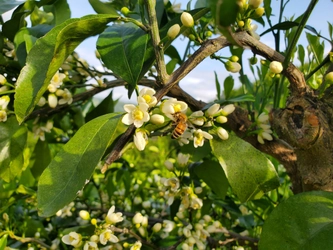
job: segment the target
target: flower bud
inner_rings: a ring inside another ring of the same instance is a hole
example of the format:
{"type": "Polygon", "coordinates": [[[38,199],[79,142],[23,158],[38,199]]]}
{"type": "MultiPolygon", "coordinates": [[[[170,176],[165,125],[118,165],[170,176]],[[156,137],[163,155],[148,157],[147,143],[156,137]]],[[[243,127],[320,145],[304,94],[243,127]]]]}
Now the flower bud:
{"type": "Polygon", "coordinates": [[[121,13],[126,16],[130,13],[130,10],[126,7],[122,7],[121,9],[121,13]]]}
{"type": "Polygon", "coordinates": [[[255,12],[255,16],[258,17],[258,18],[263,16],[264,12],[264,8],[262,7],[260,7],[256,9],[255,12]]]}
{"type": "Polygon", "coordinates": [[[223,108],[221,114],[222,112],[222,115],[226,116],[233,112],[235,109],[235,108],[234,104],[229,104],[224,107],[223,108]]]}
{"type": "Polygon", "coordinates": [[[203,190],[202,187],[198,186],[200,187],[195,187],[194,191],[197,195],[198,194],[202,193],[203,190]]]}
{"type": "Polygon", "coordinates": [[[152,123],[156,125],[160,125],[164,123],[165,121],[165,119],[163,115],[155,114],[151,116],[150,121],[152,123]]]}
{"type": "Polygon", "coordinates": [[[136,213],[133,218],[132,220],[134,224],[139,224],[143,221],[143,217],[141,213],[136,213]]]}
{"type": "Polygon", "coordinates": [[[238,25],[240,28],[244,27],[245,24],[244,21],[238,21],[238,25]]]}
{"type": "Polygon", "coordinates": [[[41,107],[45,105],[46,104],[46,100],[45,97],[42,96],[39,101],[38,100],[37,106],[41,107]]]}
{"type": "Polygon", "coordinates": [[[255,9],[257,9],[263,1],[264,0],[249,0],[248,3],[250,8],[255,9]]]}
{"type": "Polygon", "coordinates": [[[173,171],[174,169],[173,163],[169,160],[166,160],[164,163],[164,164],[169,171],[173,171]]]}
{"type": "Polygon", "coordinates": [[[228,133],[224,128],[220,127],[217,129],[218,136],[223,140],[227,140],[229,138],[229,134],[228,133]]]}
{"type": "Polygon", "coordinates": [[[194,22],[193,18],[191,14],[186,12],[183,12],[180,18],[181,18],[181,20],[182,24],[186,27],[192,27],[194,26],[194,22]]]}
{"type": "Polygon", "coordinates": [[[232,56],[231,56],[229,60],[233,62],[238,62],[239,61],[239,57],[234,55],[232,56]]]}
{"type": "Polygon", "coordinates": [[[251,65],[253,65],[257,63],[258,61],[257,57],[253,57],[249,59],[251,65]]]}
{"type": "Polygon", "coordinates": [[[333,84],[333,72],[329,72],[329,73],[325,75],[325,80],[326,84],[333,84]]]}
{"type": "Polygon", "coordinates": [[[146,201],[142,202],[142,204],[143,208],[147,209],[151,207],[151,202],[149,201],[146,201]]]}
{"type": "Polygon", "coordinates": [[[228,118],[227,120],[227,117],[223,116],[218,116],[216,119],[217,122],[222,124],[227,122],[228,118]]]}
{"type": "Polygon", "coordinates": [[[57,106],[58,100],[56,95],[54,94],[49,94],[48,97],[48,103],[51,108],[55,108],[57,106]]]}
{"type": "Polygon", "coordinates": [[[180,31],[180,27],[179,24],[174,24],[174,25],[170,27],[167,33],[167,36],[172,40],[176,38],[180,31]]]}
{"type": "Polygon", "coordinates": [[[271,72],[275,74],[278,74],[282,72],[283,68],[282,64],[280,62],[276,61],[272,61],[269,66],[271,72]]]}
{"type": "Polygon", "coordinates": [[[79,216],[84,220],[89,220],[90,219],[90,215],[88,211],[84,210],[82,210],[79,212],[79,216]]]}
{"type": "Polygon", "coordinates": [[[0,75],[0,85],[5,85],[3,84],[7,83],[7,81],[5,77],[1,74],[0,75]]]}
{"type": "Polygon", "coordinates": [[[216,103],[214,104],[207,109],[205,113],[206,116],[213,116],[219,112],[220,110],[220,105],[216,103]]]}
{"type": "Polygon", "coordinates": [[[241,65],[239,63],[235,62],[228,61],[225,63],[225,67],[227,71],[234,73],[238,73],[241,69],[241,65]]]}
{"type": "Polygon", "coordinates": [[[153,225],[155,226],[152,227],[153,232],[157,233],[158,232],[161,230],[162,226],[162,224],[161,223],[157,223],[153,225]]]}

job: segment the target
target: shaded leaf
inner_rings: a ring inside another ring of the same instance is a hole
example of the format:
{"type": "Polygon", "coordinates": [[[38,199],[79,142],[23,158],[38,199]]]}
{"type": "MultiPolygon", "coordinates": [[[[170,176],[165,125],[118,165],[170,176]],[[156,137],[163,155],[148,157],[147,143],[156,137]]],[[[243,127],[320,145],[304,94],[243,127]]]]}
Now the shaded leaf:
{"type": "Polygon", "coordinates": [[[264,193],[279,187],[279,181],[278,176],[272,163],[263,154],[248,143],[234,135],[230,134],[229,139],[224,141],[217,139],[212,139],[211,142],[212,151],[219,161],[233,190],[242,203],[252,199],[260,198],[264,193]]]}
{"type": "Polygon", "coordinates": [[[228,76],[228,78],[227,76],[224,82],[224,91],[225,99],[228,100],[230,96],[232,90],[234,86],[234,80],[232,76],[228,76]]]}
{"type": "Polygon", "coordinates": [[[101,14],[112,14],[116,15],[118,14],[114,7],[112,3],[102,2],[98,0],[89,0],[89,2],[93,8],[96,12],[96,13],[101,14]]]}
{"type": "Polygon", "coordinates": [[[0,177],[8,183],[21,173],[23,166],[24,160],[23,155],[23,151],[25,147],[27,139],[27,130],[25,126],[19,126],[14,116],[10,116],[6,122],[1,122],[0,125],[0,177]]]}
{"type": "Polygon", "coordinates": [[[109,22],[116,19],[119,16],[111,15],[90,15],[77,19],[71,19],[57,26],[44,36],[39,39],[32,48],[27,58],[27,64],[22,70],[18,78],[14,104],[16,114],[17,118],[20,123],[30,114],[41,97],[47,88],[48,84],[63,62],[74,50],[82,41],[88,37],[101,33],[109,22]]]}
{"type": "Polygon", "coordinates": [[[24,3],[24,1],[12,0],[0,0],[0,15],[14,8],[23,3],[24,3]]]}
{"type": "Polygon", "coordinates": [[[31,157],[30,160],[31,168],[31,172],[34,177],[34,178],[38,179],[46,167],[47,167],[51,160],[51,152],[49,148],[48,143],[44,141],[38,140],[31,157]]]}
{"type": "Polygon", "coordinates": [[[301,44],[299,45],[298,46],[298,51],[297,49],[298,53],[298,57],[301,63],[301,65],[304,65],[305,52],[304,48],[301,44]]]}
{"type": "Polygon", "coordinates": [[[90,178],[95,168],[103,156],[106,150],[112,143],[119,134],[118,129],[121,118],[121,114],[108,114],[97,118],[82,126],[70,141],[63,147],[44,171],[40,178],[38,185],[38,190],[37,199],[39,212],[41,216],[50,216],[54,214],[60,209],[72,201],[90,178]]]}
{"type": "Polygon", "coordinates": [[[219,163],[211,160],[206,160],[208,161],[204,161],[200,164],[196,164],[193,169],[194,173],[206,183],[218,197],[223,199],[226,195],[229,184],[224,172],[223,169],[219,163]]]}
{"type": "Polygon", "coordinates": [[[319,249],[327,249],[328,247],[333,245],[333,215],[332,211],[333,203],[333,193],[321,191],[314,191],[299,194],[291,197],[279,204],[277,208],[271,213],[264,225],[259,244],[259,249],[281,250],[292,249],[300,249],[304,250],[319,249]]]}
{"type": "Polygon", "coordinates": [[[271,15],[272,11],[271,4],[271,0],[264,0],[264,6],[265,14],[267,17],[269,19],[271,15]]]}
{"type": "Polygon", "coordinates": [[[141,75],[147,47],[148,39],[148,34],[137,26],[131,23],[126,23],[124,24],[115,24],[107,28],[99,37],[97,43],[97,48],[105,65],[129,84],[134,89],[137,83],[143,75],[141,75]]]}
{"type": "Polygon", "coordinates": [[[67,0],[58,0],[53,4],[44,6],[44,10],[48,12],[52,12],[54,18],[52,24],[57,25],[58,25],[67,20],[70,19],[71,15],[70,7],[69,6],[67,2],[67,0]]]}
{"type": "Polygon", "coordinates": [[[217,94],[217,99],[220,100],[221,98],[221,86],[219,81],[218,78],[216,71],[214,71],[215,81],[216,88],[217,94]]]}

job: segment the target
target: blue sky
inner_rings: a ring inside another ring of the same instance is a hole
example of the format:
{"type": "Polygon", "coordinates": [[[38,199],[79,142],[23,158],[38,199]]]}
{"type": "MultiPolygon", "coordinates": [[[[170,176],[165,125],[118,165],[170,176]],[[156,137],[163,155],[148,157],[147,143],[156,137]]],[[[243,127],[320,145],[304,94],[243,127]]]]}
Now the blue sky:
{"type": "MultiPolygon", "coordinates": [[[[229,75],[221,64],[211,59],[207,59],[203,62],[180,83],[181,87],[198,99],[205,101],[212,101],[215,97],[216,92],[215,87],[214,71],[216,71],[221,82],[223,82],[224,78],[229,75]]],[[[332,14],[333,4],[331,0],[321,0],[317,5],[308,23],[319,31],[322,31],[322,35],[329,37],[328,36],[327,21],[333,23],[333,16],[332,14]]],[[[80,17],[84,15],[94,13],[94,12],[89,3],[88,0],[68,0],[72,11],[72,17],[80,17]]],[[[80,56],[87,59],[92,64],[98,65],[97,59],[95,61],[94,55],[96,36],[95,38],[91,38],[84,42],[77,50],[80,56]]],[[[297,17],[305,11],[311,0],[291,0],[285,11],[285,16],[289,17],[293,15],[297,17]]],[[[115,97],[120,97],[122,101],[126,101],[127,96],[125,90],[117,89],[114,92],[115,97]]],[[[270,35],[265,35],[260,40],[269,46],[274,47],[273,40],[270,35]]],[[[185,45],[179,39],[173,43],[179,50],[184,50],[185,45]]],[[[272,9],[279,9],[280,4],[280,0],[272,0],[272,9]]],[[[187,1],[183,0],[176,0],[175,3],[182,3],[182,9],[185,9],[187,1]]],[[[220,53],[229,56],[229,51],[227,48],[220,53]]],[[[262,28],[259,24],[258,33],[260,33],[268,27],[262,28]]],[[[273,24],[277,23],[277,17],[273,17],[273,24]]],[[[305,42],[305,36],[301,36],[301,41],[305,42]]],[[[238,74],[233,74],[236,79],[238,74]]],[[[249,51],[247,55],[252,55],[249,51]]]]}

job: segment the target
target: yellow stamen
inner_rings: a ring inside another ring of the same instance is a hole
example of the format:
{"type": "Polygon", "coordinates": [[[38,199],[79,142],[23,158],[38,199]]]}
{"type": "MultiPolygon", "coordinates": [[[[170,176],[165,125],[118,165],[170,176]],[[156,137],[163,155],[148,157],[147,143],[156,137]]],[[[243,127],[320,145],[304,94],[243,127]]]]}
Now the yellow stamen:
{"type": "Polygon", "coordinates": [[[172,107],[174,107],[175,114],[176,113],[181,111],[181,105],[180,104],[176,104],[172,107]]]}
{"type": "Polygon", "coordinates": [[[133,118],[136,120],[142,120],[144,116],[144,114],[141,110],[137,109],[134,111],[133,112],[133,118]]]}
{"type": "Polygon", "coordinates": [[[146,95],[141,96],[145,99],[146,103],[150,104],[148,103],[150,103],[152,98],[151,97],[151,96],[146,94],[146,95]]]}

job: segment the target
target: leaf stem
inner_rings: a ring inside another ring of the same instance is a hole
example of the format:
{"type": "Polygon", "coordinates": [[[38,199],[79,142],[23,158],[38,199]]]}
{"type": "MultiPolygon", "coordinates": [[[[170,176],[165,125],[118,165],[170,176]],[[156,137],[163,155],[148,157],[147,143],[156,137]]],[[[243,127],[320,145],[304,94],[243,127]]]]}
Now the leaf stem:
{"type": "Polygon", "coordinates": [[[157,20],[156,12],[155,8],[156,2],[155,0],[146,0],[145,2],[146,4],[148,15],[150,27],[151,28],[150,30],[153,46],[155,52],[157,69],[158,75],[158,80],[164,85],[167,81],[169,77],[167,73],[164,58],[164,54],[163,47],[160,43],[161,39],[160,38],[158,25],[157,20]]]}
{"type": "Polygon", "coordinates": [[[303,30],[304,29],[308,19],[318,1],[319,0],[312,0],[309,5],[307,9],[303,15],[302,19],[295,34],[291,43],[287,50],[285,59],[283,63],[283,67],[286,68],[287,68],[292,56],[292,54],[300,36],[303,30]]]}

